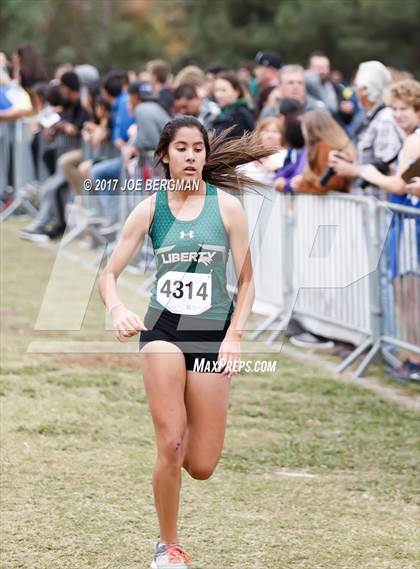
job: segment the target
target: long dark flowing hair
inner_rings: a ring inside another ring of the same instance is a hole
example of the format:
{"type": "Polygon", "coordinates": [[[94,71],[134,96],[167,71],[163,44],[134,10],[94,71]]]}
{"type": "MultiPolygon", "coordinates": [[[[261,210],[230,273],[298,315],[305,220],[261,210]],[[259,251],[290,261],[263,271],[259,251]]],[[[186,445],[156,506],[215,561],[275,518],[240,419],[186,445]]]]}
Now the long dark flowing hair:
{"type": "Polygon", "coordinates": [[[258,133],[246,133],[240,138],[225,140],[234,126],[225,130],[217,136],[209,135],[203,125],[194,116],[185,116],[169,121],[162,130],[160,138],[155,154],[158,161],[164,168],[166,178],[170,178],[169,165],[162,162],[162,158],[168,154],[168,147],[179,129],[184,127],[197,128],[202,135],[206,153],[206,162],[203,169],[202,176],[203,180],[223,189],[242,191],[249,187],[254,187],[266,188],[266,185],[251,178],[236,168],[240,166],[268,156],[276,152],[276,148],[267,148],[262,144],[258,133]]]}

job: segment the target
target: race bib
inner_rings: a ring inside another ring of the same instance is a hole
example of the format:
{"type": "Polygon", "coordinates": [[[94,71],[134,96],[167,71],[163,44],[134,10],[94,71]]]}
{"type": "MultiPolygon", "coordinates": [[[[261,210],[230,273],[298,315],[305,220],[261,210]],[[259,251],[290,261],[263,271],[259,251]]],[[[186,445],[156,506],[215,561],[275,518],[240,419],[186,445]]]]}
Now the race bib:
{"type": "Polygon", "coordinates": [[[179,271],[169,271],[160,277],[157,283],[157,290],[156,295],[157,301],[169,311],[177,314],[196,315],[203,313],[211,307],[212,283],[211,274],[190,273],[179,271]]]}

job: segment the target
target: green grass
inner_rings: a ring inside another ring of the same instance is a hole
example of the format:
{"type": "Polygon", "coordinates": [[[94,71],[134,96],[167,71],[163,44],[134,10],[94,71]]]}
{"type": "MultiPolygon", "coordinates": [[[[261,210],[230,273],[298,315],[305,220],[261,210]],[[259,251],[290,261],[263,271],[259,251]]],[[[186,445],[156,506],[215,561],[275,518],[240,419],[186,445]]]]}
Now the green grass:
{"type": "MultiPolygon", "coordinates": [[[[235,376],[232,386],[226,443],[220,464],[210,481],[194,481],[184,472],[179,534],[199,569],[415,569],[419,564],[418,528],[419,419],[415,412],[387,402],[368,390],[337,381],[326,374],[282,356],[278,358],[277,373],[235,376]]],[[[51,252],[16,239],[14,221],[3,226],[2,311],[2,378],[0,383],[2,479],[2,569],[144,569],[149,567],[154,539],[158,534],[150,482],[155,453],[153,431],[136,355],[31,354],[25,353],[31,340],[110,340],[113,334],[103,330],[103,312],[96,291],[92,296],[81,332],[35,332],[33,327],[53,263],[51,252]]],[[[84,269],[69,261],[67,283],[72,292],[84,269]]],[[[125,291],[127,301],[141,313],[146,301],[125,291]]]]}

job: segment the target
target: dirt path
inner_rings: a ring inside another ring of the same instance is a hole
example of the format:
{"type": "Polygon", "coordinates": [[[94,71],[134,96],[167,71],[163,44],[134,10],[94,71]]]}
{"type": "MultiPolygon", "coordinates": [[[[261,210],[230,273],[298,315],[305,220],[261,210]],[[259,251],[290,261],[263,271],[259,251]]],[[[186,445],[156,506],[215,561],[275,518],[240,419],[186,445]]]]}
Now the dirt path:
{"type": "Polygon", "coordinates": [[[382,383],[380,379],[375,377],[364,378],[364,377],[355,379],[349,372],[335,373],[334,369],[336,364],[327,361],[320,355],[313,351],[309,351],[300,350],[289,345],[282,346],[282,352],[286,355],[302,363],[305,363],[326,371],[337,380],[340,381],[357,385],[375,392],[383,399],[397,404],[412,410],[420,411],[420,394],[416,394],[412,393],[408,394],[402,393],[396,388],[382,383]]]}

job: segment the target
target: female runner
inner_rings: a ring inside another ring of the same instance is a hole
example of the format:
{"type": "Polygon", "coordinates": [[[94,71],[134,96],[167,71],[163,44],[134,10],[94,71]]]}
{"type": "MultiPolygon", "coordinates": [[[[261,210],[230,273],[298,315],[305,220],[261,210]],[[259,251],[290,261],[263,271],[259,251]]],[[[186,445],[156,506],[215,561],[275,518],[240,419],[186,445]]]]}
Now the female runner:
{"type": "Polygon", "coordinates": [[[156,154],[164,168],[167,179],[189,181],[198,180],[199,191],[158,191],[138,205],[126,220],[120,240],[100,278],[99,288],[102,299],[111,314],[117,339],[122,342],[140,331],[140,365],[156,436],[157,456],[153,474],[153,488],[160,533],[151,567],[157,569],[185,569],[192,560],[179,542],[177,529],[182,467],[195,479],[204,480],[210,477],[219,461],[224,441],[230,383],[235,363],[239,361],[241,335],[253,304],[254,290],[246,220],[240,200],[219,188],[240,190],[243,184],[255,186],[255,182],[235,168],[240,165],[270,155],[274,150],[263,146],[255,135],[248,134],[239,139],[224,141],[225,133],[210,142],[206,131],[197,119],[187,116],[171,120],[162,131],[156,154]],[[157,270],[149,308],[143,321],[120,301],[116,286],[117,278],[141,246],[147,232],[151,238],[155,253],[157,270]],[[238,289],[235,308],[227,292],[226,265],[230,249],[238,281],[238,289]]]}

